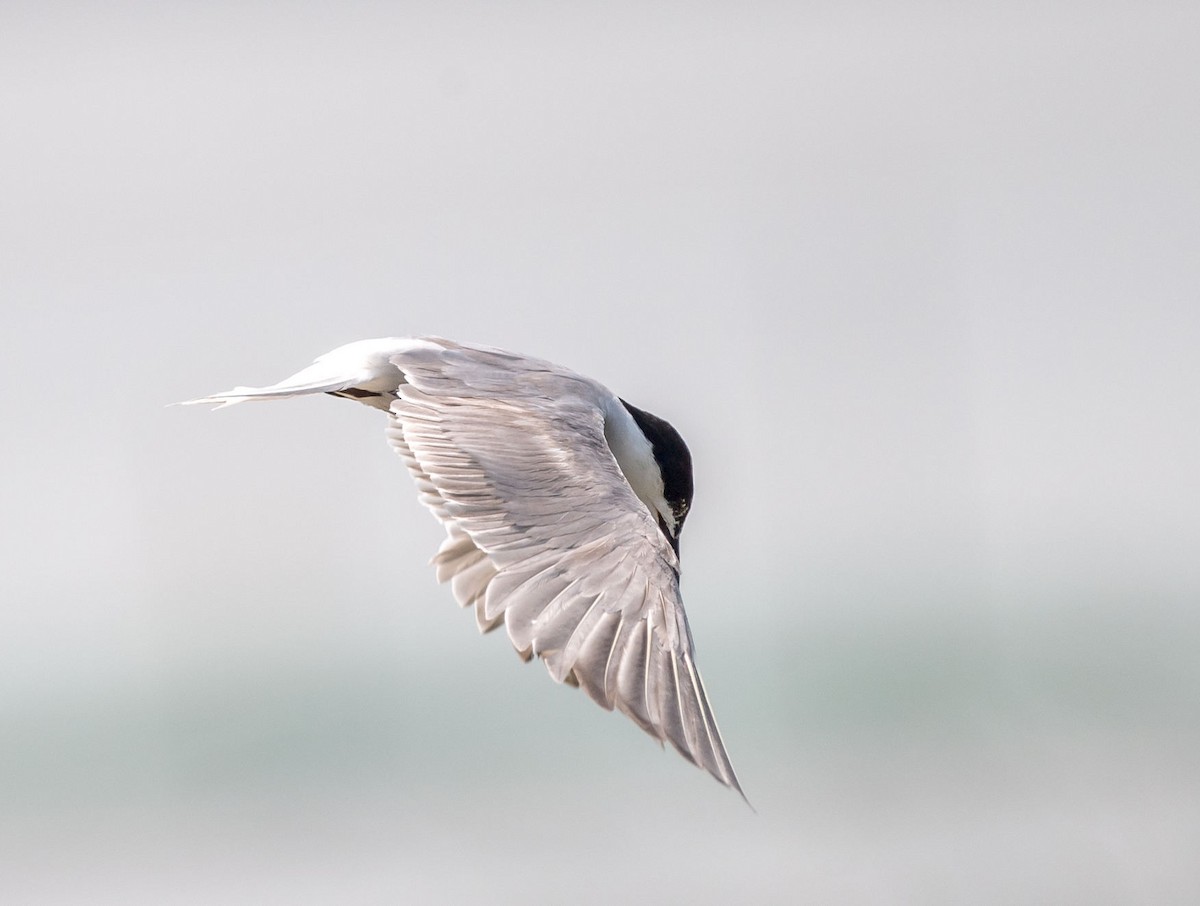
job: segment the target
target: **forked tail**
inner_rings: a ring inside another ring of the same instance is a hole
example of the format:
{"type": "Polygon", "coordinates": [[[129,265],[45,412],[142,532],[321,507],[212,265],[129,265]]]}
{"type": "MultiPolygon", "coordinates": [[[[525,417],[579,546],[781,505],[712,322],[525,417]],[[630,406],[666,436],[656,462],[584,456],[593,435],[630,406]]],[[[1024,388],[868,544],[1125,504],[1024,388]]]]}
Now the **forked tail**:
{"type": "Polygon", "coordinates": [[[391,360],[394,355],[421,345],[432,345],[424,341],[390,338],[357,341],[319,357],[313,364],[278,383],[263,387],[242,386],[201,398],[185,401],[182,405],[207,404],[219,409],[242,402],[278,399],[321,393],[330,393],[346,396],[377,408],[386,409],[403,379],[402,372],[391,360]]]}

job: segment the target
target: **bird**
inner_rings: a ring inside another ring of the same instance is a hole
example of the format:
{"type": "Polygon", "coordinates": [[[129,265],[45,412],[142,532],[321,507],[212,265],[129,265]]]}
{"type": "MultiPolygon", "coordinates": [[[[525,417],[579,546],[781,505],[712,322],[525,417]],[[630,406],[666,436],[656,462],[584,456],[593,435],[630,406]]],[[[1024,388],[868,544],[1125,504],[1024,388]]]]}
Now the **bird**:
{"type": "Polygon", "coordinates": [[[692,459],[684,439],[670,423],[625,401],[597,381],[549,362],[499,349],[433,337],[385,338],[354,341],[318,357],[310,366],[277,383],[261,387],[242,386],[183,403],[221,407],[324,393],[352,400],[387,413],[386,437],[413,477],[420,500],[444,526],[447,535],[432,560],[438,582],[448,582],[459,605],[472,609],[482,634],[503,626],[521,660],[542,659],[553,681],[578,687],[604,709],[620,711],[661,744],[668,741],[682,756],[746,799],[725,747],[695,661],[695,647],[680,595],[679,538],[693,498],[692,459]]]}

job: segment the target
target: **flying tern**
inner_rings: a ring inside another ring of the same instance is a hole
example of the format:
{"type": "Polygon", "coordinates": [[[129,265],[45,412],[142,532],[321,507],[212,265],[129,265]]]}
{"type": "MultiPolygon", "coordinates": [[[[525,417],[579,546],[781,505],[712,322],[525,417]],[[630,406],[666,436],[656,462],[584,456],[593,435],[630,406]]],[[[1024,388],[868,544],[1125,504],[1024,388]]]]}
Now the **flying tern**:
{"type": "Polygon", "coordinates": [[[267,387],[242,387],[187,402],[223,406],[321,393],[351,399],[388,413],[387,437],[415,480],[420,498],[448,532],[432,562],[440,582],[448,581],[459,604],[472,608],[482,633],[503,625],[521,659],[542,658],[553,680],[580,687],[604,709],[618,709],[659,742],[669,741],[682,755],[727,786],[742,792],[721,738],[696,664],[693,642],[680,596],[679,536],[693,496],[691,456],[681,436],[669,423],[624,401],[596,381],[550,363],[502,350],[429,337],[364,339],[333,350],[293,376],[267,387]]]}

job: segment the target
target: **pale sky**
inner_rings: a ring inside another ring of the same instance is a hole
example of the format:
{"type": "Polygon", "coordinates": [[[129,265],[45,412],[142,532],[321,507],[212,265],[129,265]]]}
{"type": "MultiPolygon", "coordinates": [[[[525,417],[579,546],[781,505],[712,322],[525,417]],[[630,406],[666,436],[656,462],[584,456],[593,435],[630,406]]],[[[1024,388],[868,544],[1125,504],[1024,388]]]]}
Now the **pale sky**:
{"type": "Polygon", "coordinates": [[[194,902],[393,902],[401,895],[514,902],[541,875],[596,903],[632,891],[763,902],[1185,902],[1200,896],[1197,723],[1200,550],[1200,8],[1155,5],[563,4],[4,4],[0,16],[0,384],[7,424],[0,477],[0,799],[0,844],[16,852],[0,900],[161,902],[182,877],[194,902]],[[441,536],[385,442],[380,414],[324,398],[212,413],[165,405],[239,384],[273,382],[353,338],[425,333],[506,347],[566,364],[675,424],[696,458],[697,497],[683,540],[684,591],[707,687],[756,818],[723,789],[477,632],[425,566],[441,536]],[[662,847],[671,869],[643,865],[638,854],[662,847]]]}

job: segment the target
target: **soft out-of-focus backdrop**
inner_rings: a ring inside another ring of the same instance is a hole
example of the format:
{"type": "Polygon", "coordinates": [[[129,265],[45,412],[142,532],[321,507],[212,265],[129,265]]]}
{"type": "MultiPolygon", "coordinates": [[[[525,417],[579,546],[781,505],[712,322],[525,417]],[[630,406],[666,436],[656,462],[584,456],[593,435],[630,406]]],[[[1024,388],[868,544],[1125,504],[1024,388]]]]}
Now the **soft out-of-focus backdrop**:
{"type": "Polygon", "coordinates": [[[1186,903],[1200,898],[1200,354],[1200,8],[1193,4],[568,4],[540,3],[83,4],[6,2],[0,10],[0,500],[0,899],[7,903],[789,902],[886,903],[1186,903]],[[677,424],[695,450],[699,492],[684,540],[685,592],[708,688],[756,816],[734,795],[514,656],[501,636],[482,638],[424,564],[441,536],[385,442],[379,414],[327,397],[216,413],[163,406],[242,382],[272,382],[349,339],[421,332],[509,347],[568,364],[677,424]]]}

